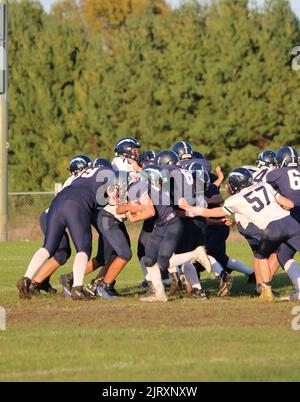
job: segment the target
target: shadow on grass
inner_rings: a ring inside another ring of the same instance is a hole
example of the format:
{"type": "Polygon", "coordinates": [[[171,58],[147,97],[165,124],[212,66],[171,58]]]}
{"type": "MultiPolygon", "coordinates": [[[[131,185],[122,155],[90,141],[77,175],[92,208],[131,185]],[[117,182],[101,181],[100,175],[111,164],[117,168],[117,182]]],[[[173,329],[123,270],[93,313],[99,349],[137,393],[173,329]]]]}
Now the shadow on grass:
{"type": "MultiPolygon", "coordinates": [[[[232,297],[236,297],[245,296],[251,297],[255,296],[255,291],[256,285],[252,283],[247,283],[248,279],[245,275],[233,275],[234,280],[231,292],[232,297]]],[[[147,292],[148,288],[143,288],[137,284],[131,286],[125,287],[118,289],[119,297],[129,298],[138,297],[143,295],[147,292]]],[[[281,273],[276,274],[272,282],[272,285],[275,290],[282,292],[287,292],[291,287],[291,283],[288,277],[284,272],[279,272],[281,273]]],[[[219,283],[218,279],[214,278],[204,278],[200,280],[203,288],[207,291],[209,295],[213,296],[217,294],[218,290],[219,283]]],[[[170,297],[170,300],[175,300],[179,298],[187,297],[182,289],[181,295],[170,297]]],[[[170,288],[167,285],[166,290],[167,295],[170,288]]]]}

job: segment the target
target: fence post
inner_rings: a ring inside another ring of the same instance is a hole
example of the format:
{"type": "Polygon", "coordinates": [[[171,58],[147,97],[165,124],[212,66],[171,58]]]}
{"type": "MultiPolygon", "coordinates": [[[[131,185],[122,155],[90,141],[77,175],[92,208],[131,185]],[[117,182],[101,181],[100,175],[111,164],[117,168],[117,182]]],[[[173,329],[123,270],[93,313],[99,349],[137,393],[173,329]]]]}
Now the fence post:
{"type": "Polygon", "coordinates": [[[55,195],[60,191],[62,187],[62,183],[55,183],[54,186],[54,191],[55,195]]]}
{"type": "Polygon", "coordinates": [[[8,191],[7,168],[7,154],[8,144],[7,140],[8,122],[7,110],[8,108],[7,102],[8,76],[7,53],[7,31],[8,9],[7,0],[0,0],[0,241],[7,241],[8,206],[8,191]]]}

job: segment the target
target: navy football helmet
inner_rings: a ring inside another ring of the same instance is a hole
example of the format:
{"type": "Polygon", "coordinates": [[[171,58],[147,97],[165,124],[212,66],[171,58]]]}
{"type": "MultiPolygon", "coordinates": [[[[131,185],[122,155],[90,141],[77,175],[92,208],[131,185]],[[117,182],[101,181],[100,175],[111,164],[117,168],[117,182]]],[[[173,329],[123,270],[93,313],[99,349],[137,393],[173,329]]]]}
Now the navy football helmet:
{"type": "Polygon", "coordinates": [[[69,163],[69,167],[68,170],[69,170],[71,174],[77,175],[80,172],[90,167],[92,167],[93,161],[91,158],[85,155],[77,155],[79,156],[75,156],[69,163]]]}
{"type": "Polygon", "coordinates": [[[140,163],[141,167],[144,167],[154,162],[157,155],[157,152],[152,150],[147,150],[149,151],[144,151],[141,155],[140,159],[140,163]]]}
{"type": "Polygon", "coordinates": [[[276,155],[273,151],[269,150],[266,150],[259,153],[257,160],[257,166],[260,167],[265,166],[270,167],[275,166],[276,162],[275,160],[276,156],[276,155]]]}
{"type": "Polygon", "coordinates": [[[295,148],[289,146],[285,146],[280,149],[279,150],[276,154],[276,163],[277,167],[290,167],[288,166],[294,167],[298,166],[299,162],[299,157],[298,153],[295,148]]]}
{"type": "Polygon", "coordinates": [[[134,160],[139,161],[141,155],[139,149],[141,146],[137,140],[135,138],[131,137],[127,137],[120,140],[115,144],[114,151],[117,157],[118,156],[122,156],[126,158],[129,158],[134,160]]]}
{"type": "Polygon", "coordinates": [[[173,145],[172,150],[174,152],[178,155],[180,160],[184,158],[192,158],[193,154],[193,151],[192,146],[189,142],[183,141],[179,141],[173,145]]]}
{"type": "Polygon", "coordinates": [[[197,151],[193,151],[193,157],[197,159],[205,159],[204,155],[201,153],[197,151]]]}
{"type": "Polygon", "coordinates": [[[210,175],[202,165],[202,164],[198,162],[195,162],[190,165],[189,165],[187,170],[192,174],[194,180],[200,184],[202,184],[205,192],[206,188],[207,189],[210,183],[210,175]]]}
{"type": "Polygon", "coordinates": [[[153,164],[152,164],[140,170],[140,179],[147,182],[152,185],[156,186],[156,187],[160,186],[168,181],[167,173],[163,168],[157,165],[153,164]]]}
{"type": "Polygon", "coordinates": [[[242,167],[241,168],[237,168],[231,171],[231,172],[228,177],[228,189],[231,194],[235,194],[239,192],[244,188],[251,186],[253,184],[253,180],[251,172],[247,169],[242,167]]]}
{"type": "Polygon", "coordinates": [[[101,167],[109,169],[112,169],[112,165],[110,161],[108,159],[101,157],[99,157],[94,160],[93,165],[94,168],[101,167]]]}
{"type": "Polygon", "coordinates": [[[155,159],[155,164],[159,166],[174,165],[176,165],[180,160],[178,154],[173,151],[167,150],[165,150],[158,153],[155,159]]]}

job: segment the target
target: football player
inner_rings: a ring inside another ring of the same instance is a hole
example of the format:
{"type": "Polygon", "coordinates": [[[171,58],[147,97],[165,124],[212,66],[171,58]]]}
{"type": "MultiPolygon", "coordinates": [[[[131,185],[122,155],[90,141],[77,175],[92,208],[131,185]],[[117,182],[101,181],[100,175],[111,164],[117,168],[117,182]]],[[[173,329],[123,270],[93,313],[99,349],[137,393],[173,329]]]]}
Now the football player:
{"type": "MultiPolygon", "coordinates": [[[[227,187],[231,195],[225,202],[223,207],[219,208],[209,209],[189,206],[184,200],[179,201],[181,207],[207,217],[225,217],[229,215],[238,213],[261,230],[261,236],[258,248],[259,258],[259,266],[263,281],[260,299],[263,301],[269,301],[273,300],[271,284],[271,272],[268,259],[273,252],[277,250],[279,262],[281,263],[281,247],[287,245],[300,252],[300,225],[294,220],[286,209],[292,209],[294,206],[293,202],[275,191],[269,184],[263,183],[253,184],[252,174],[246,169],[236,168],[229,174],[227,187]]],[[[298,293],[300,283],[294,283],[298,293]]],[[[299,271],[297,264],[295,263],[294,268],[299,271]]],[[[283,266],[286,271],[288,270],[283,266]]]]}
{"type": "Polygon", "coordinates": [[[17,282],[20,298],[30,298],[29,287],[34,276],[47,259],[53,256],[58,248],[60,240],[67,228],[69,232],[76,249],[76,254],[73,266],[73,284],[71,296],[74,300],[89,300],[92,298],[83,290],[83,280],[92,249],[92,237],[91,226],[93,219],[93,215],[98,206],[99,198],[98,190],[102,187],[107,187],[107,178],[113,174],[113,170],[98,168],[91,168],[79,173],[75,180],[68,186],[58,193],[51,203],[48,214],[47,223],[47,228],[43,247],[35,253],[30,262],[24,277],[17,282]]]}
{"type": "MultiPolygon", "coordinates": [[[[71,250],[68,233],[64,232],[57,249],[53,257],[47,260],[32,281],[30,287],[30,295],[39,295],[41,289],[54,295],[57,291],[50,284],[50,276],[61,266],[65,264],[71,255],[71,250]]],[[[78,155],[70,160],[68,169],[71,175],[66,181],[60,191],[72,183],[79,173],[89,168],[93,162],[89,156],[83,155],[78,155]]],[[[46,234],[48,211],[47,209],[40,217],[40,226],[44,235],[46,234]]]]}
{"type": "Polygon", "coordinates": [[[209,172],[211,171],[211,164],[204,158],[202,154],[198,153],[198,157],[194,155],[192,146],[189,142],[185,141],[179,141],[173,145],[172,150],[174,152],[179,156],[180,161],[178,165],[183,168],[187,168],[189,164],[194,163],[192,162],[197,162],[201,163],[204,168],[209,172]],[[200,159],[199,157],[200,155],[201,157],[200,159]]]}
{"type": "Polygon", "coordinates": [[[151,165],[141,171],[141,179],[139,191],[140,194],[139,199],[143,206],[147,204],[147,210],[135,215],[128,213],[129,220],[134,223],[153,217],[154,217],[154,228],[150,235],[145,247],[145,255],[143,258],[144,264],[147,268],[147,275],[146,277],[149,282],[149,290],[146,295],[141,298],[141,301],[149,302],[160,301],[167,301],[167,297],[163,285],[160,271],[173,268],[185,262],[200,259],[202,250],[196,249],[191,252],[177,255],[173,255],[181,235],[182,229],[182,222],[177,216],[171,201],[169,192],[164,188],[164,184],[167,183],[168,177],[161,167],[155,165],[151,165]]]}
{"type": "Polygon", "coordinates": [[[261,152],[258,156],[257,163],[257,169],[253,174],[253,179],[254,183],[265,182],[266,182],[266,177],[268,173],[269,172],[275,168],[275,159],[276,155],[273,151],[269,150],[266,150],[261,152]]]}

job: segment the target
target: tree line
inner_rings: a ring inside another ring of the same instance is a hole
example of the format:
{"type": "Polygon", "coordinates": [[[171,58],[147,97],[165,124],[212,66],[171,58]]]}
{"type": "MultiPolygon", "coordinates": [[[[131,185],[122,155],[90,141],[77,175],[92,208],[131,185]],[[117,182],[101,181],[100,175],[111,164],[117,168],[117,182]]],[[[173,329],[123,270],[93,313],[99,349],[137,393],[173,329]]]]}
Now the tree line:
{"type": "Polygon", "coordinates": [[[254,163],[259,150],[267,148],[276,149],[285,144],[299,145],[300,72],[293,71],[291,51],[300,41],[299,21],[291,10],[288,0],[267,0],[264,8],[250,7],[247,0],[226,0],[212,1],[209,5],[193,0],[184,1],[180,7],[174,10],[163,0],[69,0],[57,2],[47,14],[38,1],[12,0],[9,6],[9,191],[50,190],[54,182],[66,179],[68,161],[74,154],[85,153],[94,157],[101,156],[112,157],[114,143],[120,137],[133,136],[139,139],[144,149],[164,150],[180,139],[189,141],[211,161],[224,167],[225,171],[238,165],[254,163]]]}

